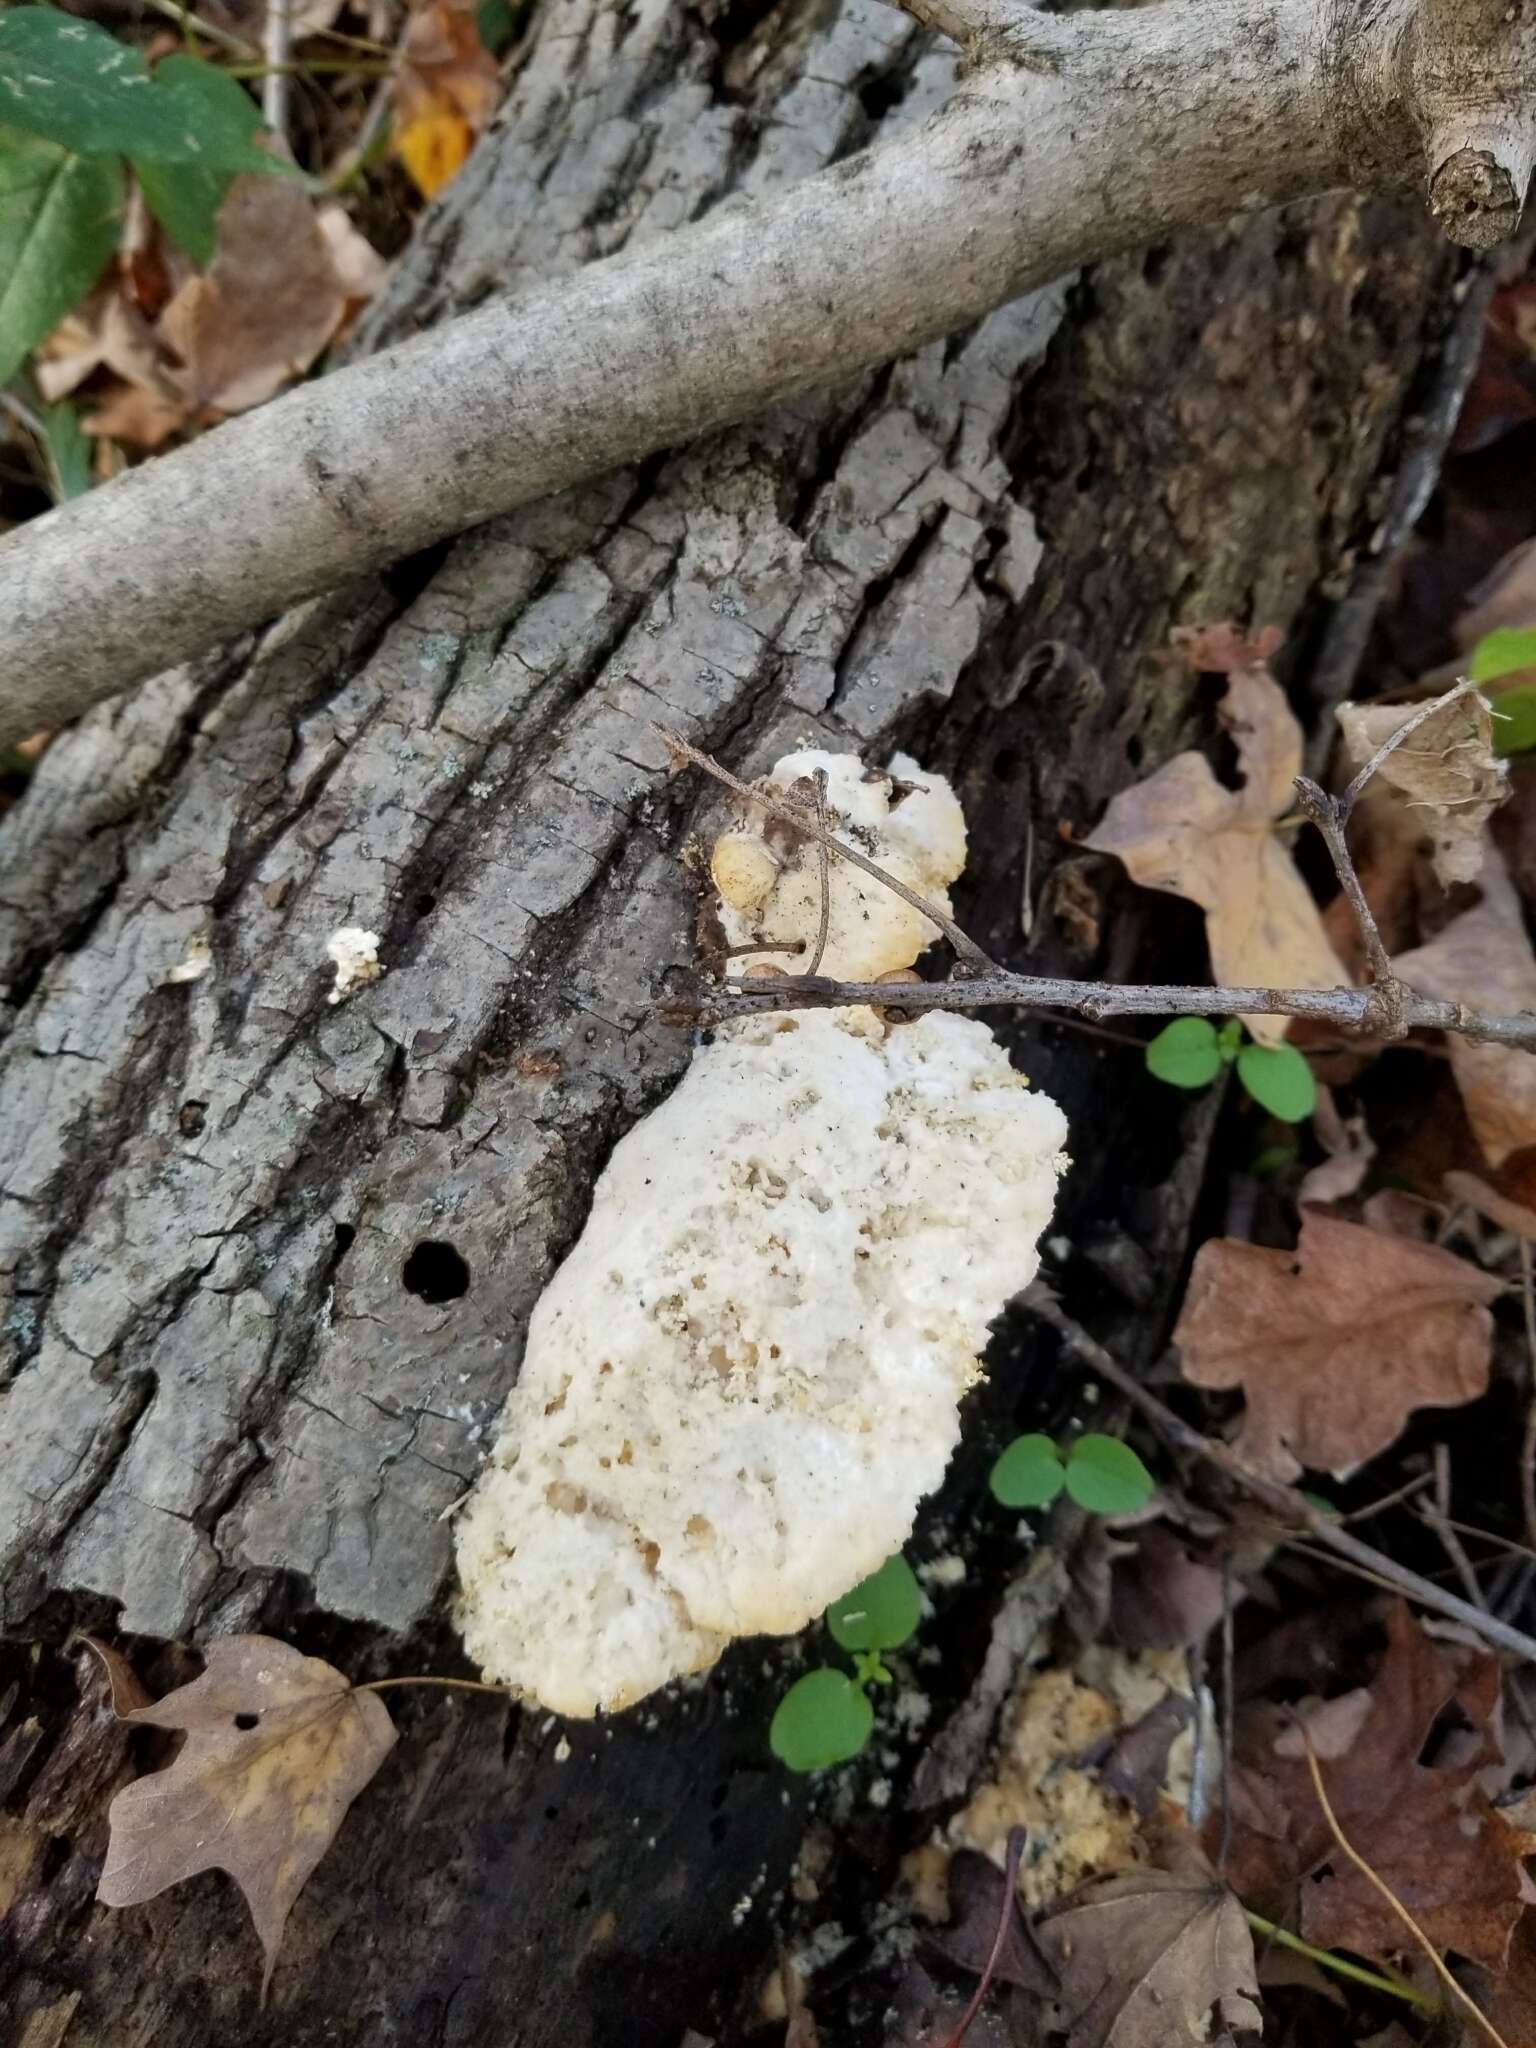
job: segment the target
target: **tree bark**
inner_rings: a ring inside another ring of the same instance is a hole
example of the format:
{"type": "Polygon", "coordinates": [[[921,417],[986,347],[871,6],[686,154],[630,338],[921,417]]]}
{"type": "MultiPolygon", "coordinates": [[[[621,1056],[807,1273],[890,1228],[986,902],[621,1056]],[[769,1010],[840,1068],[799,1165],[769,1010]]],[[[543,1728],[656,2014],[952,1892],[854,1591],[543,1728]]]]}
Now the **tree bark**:
{"type": "MultiPolygon", "coordinates": [[[[0,1651],[0,2001],[29,2045],[390,2042],[675,2046],[687,2026],[743,2040],[811,1795],[768,1765],[765,1722],[796,1648],[746,1644],[709,1679],[609,1724],[560,1728],[487,1701],[391,1694],[405,1737],[298,1903],[266,2016],[244,1908],[217,1878],[115,1914],[92,1905],[111,1786],[148,1759],[77,1698],[67,1627],[115,1625],[161,1685],[189,1667],[155,1642],[262,1627],[363,1675],[458,1668],[444,1612],[448,1527],[517,1367],[529,1307],[580,1225],[595,1168],[688,1059],[687,1036],[657,1020],[653,992],[692,957],[694,886],[679,851],[715,808],[710,790],[669,776],[656,718],[750,774],[803,738],[882,756],[897,743],[958,778],[974,834],[960,913],[997,959],[1032,972],[1197,974],[1198,928],[1070,848],[1113,792],[1204,732],[1199,689],[1166,659],[1169,628],[1233,615],[1316,644],[1369,558],[1397,474],[1421,455],[1461,263],[1415,209],[1336,198],[1173,243],[1034,293],[890,368],[490,523],[445,550],[305,606],[255,644],[170,674],[59,739],[0,836],[0,948],[11,1026],[0,1048],[0,1265],[9,1286],[0,1417],[0,1615],[21,1648],[0,1651]],[[378,931],[384,978],[332,1008],[326,939],[343,924],[378,931]],[[167,981],[201,937],[213,959],[203,979],[167,981]]],[[[535,15],[507,115],[428,223],[366,339],[377,346],[498,292],[563,274],[730,193],[772,193],[946,98],[956,53],[873,0],[752,11],[553,0],[535,15]]],[[[998,1027],[1073,1119],[1075,1169],[1060,1221],[1098,1333],[1133,1360],[1160,1347],[1214,1116],[1144,1082],[1135,1049],[1020,1017],[998,1027]]],[[[1009,1559],[978,1501],[989,1427],[1055,1399],[1034,1327],[1008,1318],[957,1470],[917,1543],[976,1552],[971,1588],[932,1623],[934,1717],[965,1693],[1009,1559]]],[[[906,1845],[899,1804],[859,1807],[816,1910],[852,1912],[906,1845]]],[[[910,1740],[855,1784],[911,1771],[910,1740]]],[[[838,2041],[880,2038],[852,2009],[838,2041]]]]}

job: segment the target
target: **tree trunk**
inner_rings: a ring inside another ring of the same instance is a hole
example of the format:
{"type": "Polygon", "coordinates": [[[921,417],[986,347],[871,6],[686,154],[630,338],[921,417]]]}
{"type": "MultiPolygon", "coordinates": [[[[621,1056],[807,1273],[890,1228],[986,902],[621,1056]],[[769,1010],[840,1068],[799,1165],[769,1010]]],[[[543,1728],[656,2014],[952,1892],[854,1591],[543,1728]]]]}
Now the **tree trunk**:
{"type": "MultiPolygon", "coordinates": [[[[221,659],[169,675],[58,740],[1,836],[0,944],[11,1028],[0,1049],[0,1264],[11,1287],[0,1398],[0,1620],[21,1646],[0,1652],[0,1798],[0,2003],[29,2045],[382,2042],[675,2045],[686,2027],[744,2038],[811,1796],[768,1764],[765,1724],[794,1647],[743,1645],[709,1678],[610,1723],[568,1726],[465,1696],[390,1694],[404,1738],[298,1903],[265,2016],[245,1909],[221,1878],[115,1914],[92,1905],[110,1790],[141,1756],[80,1695],[63,1638],[76,1622],[161,1641],[265,1628],[362,1675],[459,1668],[446,1614],[449,1526],[517,1369],[528,1310],[581,1224],[593,1174],[620,1133],[676,1079],[690,1046],[652,1003],[668,969],[691,961],[695,886],[678,852],[714,804],[694,778],[670,779],[656,718],[752,773],[803,738],[883,756],[897,743],[958,779],[973,833],[961,918],[1010,965],[1152,978],[1200,968],[1198,925],[1070,848],[1113,792],[1204,731],[1199,688],[1167,661],[1169,628],[1226,617],[1283,627],[1314,650],[1371,565],[1397,475],[1439,431],[1459,263],[1415,212],[1335,198],[1069,279],[878,375],[506,518],[377,582],[317,601],[221,659]],[[348,924],[379,932],[383,979],[332,1008],[326,940],[348,924]],[[167,980],[205,936],[213,964],[200,980],[167,980]]],[[[419,235],[366,346],[812,171],[946,95],[954,53],[875,0],[760,8],[553,0],[536,10],[504,118],[419,235]]],[[[1020,1018],[1002,1028],[1072,1119],[1075,1164],[1059,1223],[1100,1333],[1143,1362],[1161,1347],[1214,1116],[1146,1083],[1134,1049],[1020,1018]]],[[[932,1624],[934,1722],[966,1692],[1010,1558],[978,1502],[988,1427],[1053,1399],[1036,1330],[1006,1318],[969,1441],[917,1544],[977,1552],[969,1589],[932,1624]]],[[[816,1912],[855,1914],[920,1828],[895,1799],[848,1824],[816,1912]]],[[[176,1683],[188,1654],[129,1643],[152,1681],[176,1683]]],[[[904,1783],[921,1744],[878,1768],[904,1783]]]]}

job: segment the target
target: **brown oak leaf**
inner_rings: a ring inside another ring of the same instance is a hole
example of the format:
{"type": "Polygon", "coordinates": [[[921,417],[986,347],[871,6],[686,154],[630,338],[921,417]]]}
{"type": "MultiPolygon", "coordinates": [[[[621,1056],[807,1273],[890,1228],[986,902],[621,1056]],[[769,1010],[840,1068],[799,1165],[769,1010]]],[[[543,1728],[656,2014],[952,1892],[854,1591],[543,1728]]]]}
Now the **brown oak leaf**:
{"type": "MultiPolygon", "coordinates": [[[[1471,691],[1445,702],[1382,760],[1369,787],[1378,800],[1399,805],[1409,826],[1431,838],[1434,870],[1446,886],[1474,880],[1482,867],[1487,821],[1509,795],[1508,767],[1494,755],[1492,713],[1485,698],[1471,691]]],[[[1357,771],[1418,712],[1419,707],[1412,705],[1344,705],[1337,714],[1349,770],[1357,771]]]]}
{"type": "Polygon", "coordinates": [[[1200,2042],[1210,2037],[1212,2019],[1231,2031],[1261,2027],[1252,1937],[1237,1898],[1206,1871],[1145,1868],[1091,1881],[1039,1925],[1037,1936],[1062,1980],[1057,2012],[1071,2048],[1167,2048],[1171,2042],[1200,2042]]]}
{"type": "Polygon", "coordinates": [[[1415,1408],[1458,1406],[1480,1396],[1487,1388],[1492,1322],[1488,1305],[1500,1294],[1502,1283],[1436,1245],[1395,1237],[1312,1210],[1304,1212],[1296,1252],[1274,1250],[1231,1239],[1210,1240],[1198,1251],[1175,1333],[1185,1378],[1205,1388],[1243,1388],[1246,1406],[1235,1450],[1251,1470],[1287,1482],[1308,1467],[1344,1478],[1395,1440],[1415,1408]]]}
{"type": "MultiPolygon", "coordinates": [[[[1118,856],[1137,883],[1186,897],[1204,909],[1213,975],[1218,984],[1334,988],[1345,978],[1314,899],[1273,827],[1278,818],[1294,808],[1294,779],[1302,768],[1302,732],[1280,688],[1264,665],[1264,646],[1248,646],[1226,628],[1187,638],[1185,655],[1196,665],[1228,672],[1227,694],[1219,715],[1235,741],[1244,784],[1236,791],[1224,787],[1201,752],[1180,753],[1147,779],[1115,797],[1086,846],[1118,856]]],[[[1286,1035],[1287,1020],[1277,1015],[1244,1019],[1256,1039],[1278,1044],[1286,1035]]]]}
{"type": "MultiPolygon", "coordinates": [[[[1417,1919],[1434,1945],[1500,1970],[1530,1893],[1522,1865],[1536,1841],[1495,1810],[1476,1782],[1481,1769],[1500,1754],[1495,1727],[1502,1678],[1496,1657],[1439,1646],[1398,1602],[1389,1613],[1387,1650],[1370,1684],[1306,1709],[1304,1716],[1329,1799],[1345,1837],[1417,1919]],[[1446,1746],[1452,1765],[1420,1761],[1438,1720],[1452,1704],[1472,1735],[1446,1746]]],[[[1282,1917],[1293,1910],[1299,1889],[1301,1930],[1309,1941],[1387,1961],[1414,1948],[1401,1919],[1335,1844],[1316,1797],[1294,1711],[1257,1702],[1239,1714],[1230,1789],[1232,1821],[1226,1868],[1230,1882],[1254,1906],[1282,1917]]]]}
{"type": "MultiPolygon", "coordinates": [[[[1481,901],[1448,924],[1432,941],[1393,959],[1394,972],[1422,994],[1493,1011],[1536,1010],[1536,963],[1519,898],[1500,854],[1489,844],[1480,877],[1481,901]]],[[[1491,1166],[1498,1167],[1516,1150],[1536,1143],[1536,1059],[1518,1048],[1465,1041],[1459,1034],[1449,1034],[1446,1049],[1474,1136],[1491,1166]]]]}
{"type": "MultiPolygon", "coordinates": [[[[264,1995],[291,1906],[334,1838],[353,1799],[372,1779],[397,1737],[391,1718],[378,1694],[357,1692],[335,1668],[269,1637],[236,1634],[207,1644],[205,1670],[197,1679],[152,1703],[120,1711],[124,1721],[183,1731],[187,1739],[170,1767],[131,1783],[114,1798],[109,1813],[110,1839],[97,1897],[110,1907],[141,1903],[186,1878],[215,1867],[229,1872],[247,1900],[265,1954],[264,1995]]],[[[116,1705],[122,1674],[108,1662],[116,1705]]]]}

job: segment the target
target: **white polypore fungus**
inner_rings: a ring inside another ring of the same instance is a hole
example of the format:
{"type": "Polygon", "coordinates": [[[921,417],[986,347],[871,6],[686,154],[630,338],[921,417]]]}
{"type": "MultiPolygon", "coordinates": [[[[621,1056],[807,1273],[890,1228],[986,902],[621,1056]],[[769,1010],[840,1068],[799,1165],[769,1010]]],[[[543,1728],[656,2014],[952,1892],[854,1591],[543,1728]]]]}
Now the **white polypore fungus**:
{"type": "MultiPolygon", "coordinates": [[[[794,1632],[902,1545],[920,1500],[941,1482],[992,1317],[1033,1276],[1062,1161],[1065,1119],[1015,1071],[985,1025],[945,1013],[888,1025],[866,1008],[740,1019],[700,1050],[673,1095],[620,1142],[597,1185],[587,1228],[533,1311],[525,1360],[493,1455],[457,1528],[461,1624],[469,1651],[492,1675],[566,1715],[624,1707],[679,1675],[708,1667],[735,1635],[794,1632]]],[[[780,788],[824,766],[830,823],[939,903],[964,860],[964,821],[948,786],[898,759],[896,777],[867,779],[854,757],[797,754],[773,771],[780,788]]],[[[909,963],[931,935],[925,919],[845,863],[835,863],[827,972],[864,979],[909,963]]],[[[721,910],[730,943],[814,941],[821,913],[817,865],[757,820],[778,867],[757,907],[721,910]]]]}

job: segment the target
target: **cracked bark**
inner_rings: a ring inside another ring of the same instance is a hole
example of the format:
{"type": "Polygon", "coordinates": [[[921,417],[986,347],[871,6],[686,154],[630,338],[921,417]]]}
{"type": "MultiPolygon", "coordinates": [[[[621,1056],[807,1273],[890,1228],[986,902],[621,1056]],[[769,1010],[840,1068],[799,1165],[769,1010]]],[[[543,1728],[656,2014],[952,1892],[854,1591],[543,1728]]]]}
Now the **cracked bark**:
{"type": "MultiPolygon", "coordinates": [[[[677,1076],[689,1047],[651,1014],[653,988],[692,952],[693,894],[677,851],[713,798],[667,776],[657,716],[749,773],[803,737],[882,752],[900,741],[959,779],[975,834],[963,912],[998,958],[1039,971],[1130,973],[1151,944],[1131,894],[1056,836],[1200,730],[1198,694],[1163,661],[1169,626],[1234,614],[1316,635],[1360,569],[1450,312],[1458,261],[1412,211],[1340,199],[1245,221],[1030,296],[889,369],[494,522],[429,558],[309,604],[263,638],[101,709],[49,751],[29,800],[0,827],[0,977],[10,989],[0,1060],[0,1266],[8,1293],[0,1387],[0,1616],[13,1635],[54,1644],[80,1618],[156,1639],[265,1626],[362,1674],[446,1666],[444,1523],[517,1367],[528,1308],[581,1223],[592,1175],[614,1140],[677,1076]],[[334,1009],[324,942],[343,923],[379,931],[385,977],[334,1009]],[[469,1286],[434,1302],[405,1285],[417,1246],[452,1246],[469,1286]],[[200,982],[164,982],[199,934],[215,963],[200,982]],[[1034,945],[1019,936],[1020,891],[1032,825],[1034,945]]],[[[572,1739],[564,1767],[541,1720],[444,1698],[394,1696],[406,1738],[298,1905],[269,2016],[253,2014],[250,1943],[233,1893],[208,1879],[132,1913],[91,1908],[108,1784],[126,1754],[73,1701],[71,1667],[51,1648],[1,1725],[0,2007],[63,2016],[69,2043],[479,2041],[674,2044],[686,2025],[739,2039],[803,1816],[804,1793],[763,1768],[765,1716],[790,1652],[753,1645],[704,1686],[572,1739]],[[46,1762],[107,1754],[64,1795],[46,1762]]],[[[536,16],[507,116],[428,225],[365,339],[376,346],[497,291],[560,275],[735,194],[767,195],[949,96],[955,53],[873,0],[785,7],[733,44],[718,12],[565,0],[536,16]]],[[[1155,1350],[1198,1187],[1199,1144],[1122,1052],[1018,1018],[1002,1027],[1072,1116],[1077,1169],[1062,1225],[1102,1283],[1104,1336],[1128,1356],[1155,1350]]],[[[1006,1322],[976,1428],[1016,1408],[1037,1337],[1006,1322]]],[[[974,1609],[937,1629],[956,1691],[979,1656],[974,1609]]],[[[1195,926],[1157,908],[1157,973],[1198,958],[1195,926]]],[[[859,1853],[884,1869],[902,1846],[899,1820],[871,1816],[859,1853]]],[[[933,1526],[974,1488],[984,1449],[975,1432],[933,1526]]]]}

